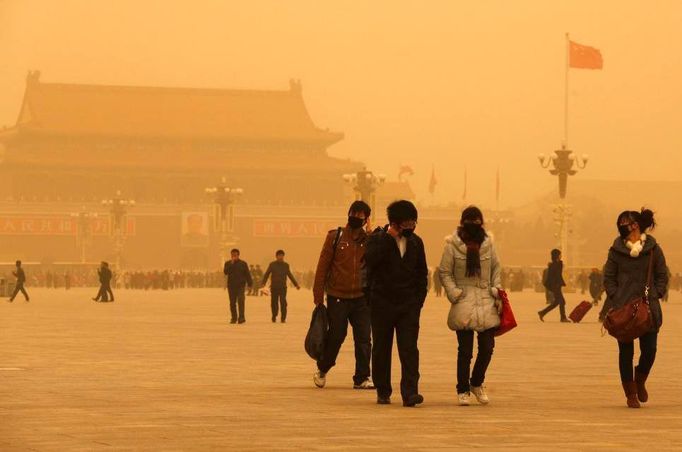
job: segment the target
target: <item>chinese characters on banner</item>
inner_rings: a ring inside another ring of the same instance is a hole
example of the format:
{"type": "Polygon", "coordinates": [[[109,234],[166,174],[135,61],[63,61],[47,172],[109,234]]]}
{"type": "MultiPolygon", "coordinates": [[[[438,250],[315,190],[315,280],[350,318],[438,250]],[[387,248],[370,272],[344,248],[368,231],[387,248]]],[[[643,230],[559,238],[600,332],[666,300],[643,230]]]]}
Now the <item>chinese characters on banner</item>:
{"type": "Polygon", "coordinates": [[[257,219],[253,221],[253,237],[277,237],[300,238],[307,238],[324,237],[329,230],[335,229],[338,225],[336,221],[330,220],[281,219],[257,219]]]}
{"type": "MultiPolygon", "coordinates": [[[[65,216],[22,216],[0,215],[0,235],[36,235],[59,236],[77,236],[79,220],[77,217],[65,216]]],[[[95,236],[104,236],[110,234],[110,222],[108,216],[98,218],[92,218],[88,220],[90,223],[90,233],[95,236]]],[[[136,222],[134,217],[127,217],[126,229],[125,234],[133,237],[136,233],[136,222]]]]}

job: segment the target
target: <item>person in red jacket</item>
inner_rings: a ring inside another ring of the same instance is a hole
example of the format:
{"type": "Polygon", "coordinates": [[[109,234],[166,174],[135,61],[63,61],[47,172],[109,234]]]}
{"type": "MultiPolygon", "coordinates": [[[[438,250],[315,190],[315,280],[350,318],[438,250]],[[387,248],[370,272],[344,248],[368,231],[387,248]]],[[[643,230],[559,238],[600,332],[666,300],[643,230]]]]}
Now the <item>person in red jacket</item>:
{"type": "Polygon", "coordinates": [[[365,228],[371,213],[369,205],[362,201],[355,201],[349,208],[347,225],[331,231],[327,234],[319,259],[315,276],[313,292],[315,306],[324,303],[324,294],[327,293],[327,309],[329,324],[329,330],[322,359],[317,362],[317,370],[313,376],[314,385],[322,389],[326,384],[326,375],[335,364],[336,359],[347,334],[348,322],[352,325],[355,348],[356,365],[353,380],[355,389],[374,389],[370,371],[371,347],[371,324],[369,303],[364,293],[363,281],[365,248],[367,237],[365,228]]]}

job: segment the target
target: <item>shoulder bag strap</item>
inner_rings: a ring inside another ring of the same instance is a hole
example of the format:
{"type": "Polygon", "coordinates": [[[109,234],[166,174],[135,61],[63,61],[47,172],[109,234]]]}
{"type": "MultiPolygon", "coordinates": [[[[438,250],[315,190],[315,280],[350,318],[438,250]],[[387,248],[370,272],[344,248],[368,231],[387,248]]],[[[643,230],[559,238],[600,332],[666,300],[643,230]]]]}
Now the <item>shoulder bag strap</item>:
{"type": "Polygon", "coordinates": [[[336,233],[334,240],[332,244],[332,255],[327,273],[325,280],[326,281],[328,281],[330,276],[332,267],[336,256],[336,253],[339,242],[342,235],[343,229],[342,227],[338,227],[336,233]]]}
{"type": "Polygon", "coordinates": [[[648,300],[648,296],[650,288],[652,283],[653,267],[654,254],[657,247],[653,247],[650,253],[647,275],[647,280],[645,288],[645,299],[648,300]]]}

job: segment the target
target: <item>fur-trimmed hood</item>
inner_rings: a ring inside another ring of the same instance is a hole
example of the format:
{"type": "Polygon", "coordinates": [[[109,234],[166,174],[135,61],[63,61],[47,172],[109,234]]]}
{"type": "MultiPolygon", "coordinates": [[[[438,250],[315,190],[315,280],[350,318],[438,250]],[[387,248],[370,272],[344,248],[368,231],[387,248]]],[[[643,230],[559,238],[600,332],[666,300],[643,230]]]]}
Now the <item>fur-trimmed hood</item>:
{"type": "MultiPolygon", "coordinates": [[[[621,237],[617,237],[614,242],[611,248],[613,251],[632,257],[637,257],[631,255],[631,248],[627,246],[626,242],[621,237]]],[[[643,244],[641,251],[638,254],[646,255],[656,246],[657,242],[655,238],[651,235],[647,234],[642,234],[643,244]]]]}

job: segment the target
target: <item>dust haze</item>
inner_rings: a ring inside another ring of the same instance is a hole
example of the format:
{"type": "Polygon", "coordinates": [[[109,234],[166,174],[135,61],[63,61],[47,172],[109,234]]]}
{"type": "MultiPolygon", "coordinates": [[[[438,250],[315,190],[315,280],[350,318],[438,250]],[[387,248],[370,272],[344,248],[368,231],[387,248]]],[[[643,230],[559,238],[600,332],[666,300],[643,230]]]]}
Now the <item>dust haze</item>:
{"type": "MultiPolygon", "coordinates": [[[[568,147],[578,154],[590,154],[587,167],[569,180],[569,197],[574,214],[573,241],[588,249],[575,263],[585,266],[601,265],[614,234],[615,215],[622,210],[651,206],[659,215],[661,237],[672,237],[680,218],[675,201],[682,186],[680,148],[682,56],[680,52],[682,4],[675,1],[646,2],[534,1],[431,2],[203,1],[119,1],[115,2],[0,0],[0,55],[4,64],[0,73],[0,125],[14,127],[21,108],[28,70],[40,70],[40,82],[53,83],[232,90],[289,90],[289,80],[300,80],[304,103],[315,126],[344,134],[343,139],[327,148],[328,155],[342,160],[349,159],[396,182],[400,167],[412,168],[414,175],[401,174],[423,211],[440,206],[450,214],[451,225],[424,226],[435,259],[443,233],[454,228],[462,204],[477,203],[487,211],[506,212],[513,220],[500,245],[509,264],[543,265],[556,236],[550,207],[557,199],[557,180],[539,166],[536,155],[559,149],[563,135],[565,52],[565,32],[577,42],[598,48],[604,57],[604,70],[570,70],[568,147]],[[513,252],[511,242],[529,240],[535,227],[546,237],[532,258],[513,252]],[[596,227],[599,240],[583,236],[596,227]],[[432,176],[438,181],[431,193],[429,187],[432,176]]],[[[300,265],[309,267],[317,245],[311,240],[309,256],[300,265]]],[[[676,243],[666,243],[675,263],[680,250],[676,243]]],[[[46,203],[42,208],[48,213],[55,205],[46,203]]],[[[3,252],[2,261],[15,259],[3,252]]]]}

